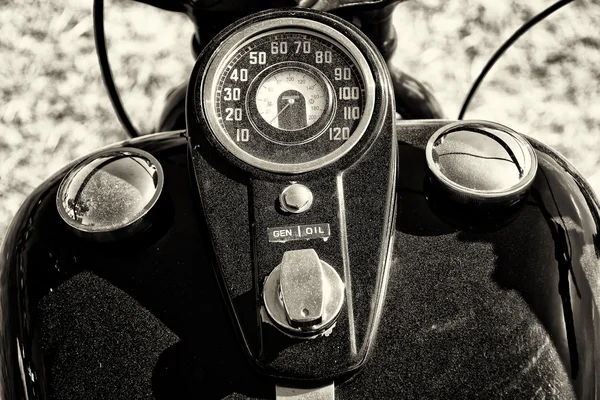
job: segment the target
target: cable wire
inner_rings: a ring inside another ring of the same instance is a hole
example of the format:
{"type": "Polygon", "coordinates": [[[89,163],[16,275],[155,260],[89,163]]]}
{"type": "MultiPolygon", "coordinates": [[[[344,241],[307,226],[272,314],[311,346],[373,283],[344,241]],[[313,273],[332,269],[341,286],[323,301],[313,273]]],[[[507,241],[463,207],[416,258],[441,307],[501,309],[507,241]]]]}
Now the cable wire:
{"type": "Polygon", "coordinates": [[[574,0],[560,0],[550,6],[532,18],[524,24],[507,40],[501,46],[493,55],[484,67],[475,81],[466,97],[458,117],[458,120],[462,120],[471,101],[474,95],[489,71],[508,48],[514,44],[520,37],[539,22],[540,22],[550,15],[564,6],[572,2],[574,0]]]}
{"type": "Polygon", "coordinates": [[[112,75],[108,59],[105,39],[104,24],[104,4],[103,0],[94,0],[93,7],[93,27],[96,50],[103,80],[111,102],[119,120],[128,133],[130,137],[139,137],[140,134],[133,125],[124,108],[122,103],[112,75]]]}

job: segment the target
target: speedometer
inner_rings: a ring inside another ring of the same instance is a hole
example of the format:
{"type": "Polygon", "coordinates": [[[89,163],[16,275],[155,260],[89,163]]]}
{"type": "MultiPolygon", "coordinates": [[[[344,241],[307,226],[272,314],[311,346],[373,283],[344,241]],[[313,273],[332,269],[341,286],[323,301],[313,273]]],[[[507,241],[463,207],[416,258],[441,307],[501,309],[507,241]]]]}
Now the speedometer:
{"type": "Polygon", "coordinates": [[[223,146],[240,159],[256,167],[270,171],[293,173],[309,171],[334,162],[349,151],[364,133],[373,113],[374,103],[374,79],[363,54],[346,36],[324,24],[304,19],[286,18],[259,22],[244,28],[225,39],[211,57],[203,79],[201,94],[204,114],[214,135],[223,146]]]}
{"type": "Polygon", "coordinates": [[[290,62],[282,62],[265,69],[250,86],[246,100],[246,108],[249,121],[257,133],[276,143],[293,145],[305,143],[318,137],[330,123],[335,114],[335,99],[333,95],[332,85],[328,81],[327,77],[316,69],[307,64],[290,62]]]}
{"type": "Polygon", "coordinates": [[[326,83],[325,78],[310,72],[310,67],[301,65],[296,67],[281,65],[276,71],[268,75],[265,79],[258,81],[255,99],[250,98],[251,113],[255,114],[255,108],[262,120],[275,129],[287,131],[296,131],[305,129],[321,119],[324,114],[332,114],[330,85],[326,83]]]}

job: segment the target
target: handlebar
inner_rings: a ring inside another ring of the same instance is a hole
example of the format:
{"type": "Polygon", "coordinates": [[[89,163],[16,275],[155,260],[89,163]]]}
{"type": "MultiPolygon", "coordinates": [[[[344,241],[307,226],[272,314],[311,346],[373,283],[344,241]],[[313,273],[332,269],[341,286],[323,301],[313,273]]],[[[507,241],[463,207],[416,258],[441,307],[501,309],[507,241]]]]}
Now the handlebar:
{"type": "Polygon", "coordinates": [[[307,8],[324,11],[329,11],[352,6],[366,6],[385,7],[389,5],[398,3],[404,0],[255,0],[251,1],[239,0],[135,0],[146,4],[166,10],[186,13],[193,18],[200,13],[207,12],[241,12],[245,14],[271,8],[286,7],[291,7],[296,6],[302,8],[307,8]]]}

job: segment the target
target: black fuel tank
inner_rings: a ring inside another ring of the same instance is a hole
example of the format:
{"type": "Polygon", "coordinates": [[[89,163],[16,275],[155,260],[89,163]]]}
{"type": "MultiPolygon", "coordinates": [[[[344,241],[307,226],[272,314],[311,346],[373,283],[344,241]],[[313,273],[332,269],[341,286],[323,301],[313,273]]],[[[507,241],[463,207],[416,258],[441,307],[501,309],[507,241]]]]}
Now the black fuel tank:
{"type": "MultiPolygon", "coordinates": [[[[554,151],[532,140],[540,167],[524,204],[517,215],[504,226],[482,231],[465,231],[431,211],[426,184],[425,146],[432,133],[442,122],[405,129],[399,143],[398,206],[393,263],[387,282],[387,293],[374,348],[360,374],[335,383],[338,399],[391,398],[414,399],[479,398],[527,398],[594,399],[598,394],[599,351],[596,300],[600,295],[598,220],[598,204],[590,188],[578,173],[554,151]]],[[[18,213],[6,237],[0,262],[0,391],[2,399],[158,398],[274,398],[274,383],[250,367],[232,325],[208,258],[202,224],[189,176],[186,139],[173,132],[131,141],[114,147],[136,147],[151,153],[163,166],[165,181],[163,198],[155,225],[142,233],[118,243],[95,243],[75,236],[59,217],[55,201],[58,184],[72,165],[65,168],[30,195],[18,213]]]]}

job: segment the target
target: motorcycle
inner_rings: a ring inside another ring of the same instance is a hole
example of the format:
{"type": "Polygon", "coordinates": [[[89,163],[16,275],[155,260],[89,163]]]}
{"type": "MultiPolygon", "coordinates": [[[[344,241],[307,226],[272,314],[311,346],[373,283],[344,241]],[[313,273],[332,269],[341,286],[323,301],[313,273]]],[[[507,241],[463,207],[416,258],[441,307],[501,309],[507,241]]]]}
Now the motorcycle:
{"type": "MultiPolygon", "coordinates": [[[[4,241],[0,263],[1,360],[0,389],[3,399],[182,398],[236,399],[493,398],[597,398],[600,360],[595,300],[600,294],[599,203],[588,183],[564,158],[547,146],[496,122],[447,120],[427,86],[388,63],[397,41],[390,17],[397,1],[342,0],[286,2],[176,2],[148,0],[151,5],[188,14],[197,27],[192,44],[197,57],[189,82],[171,92],[156,133],[109,146],[68,165],[36,189],[22,205],[4,241]]],[[[103,70],[109,66],[100,40],[99,51],[103,70]]],[[[117,113],[124,122],[128,117],[116,101],[117,113]]]]}

